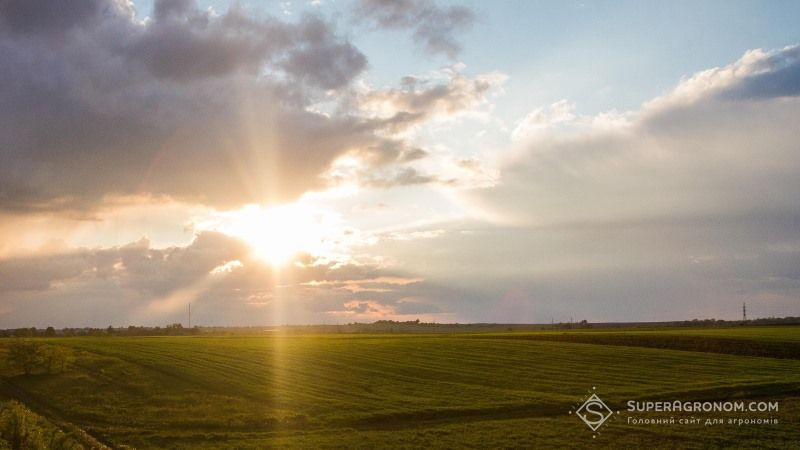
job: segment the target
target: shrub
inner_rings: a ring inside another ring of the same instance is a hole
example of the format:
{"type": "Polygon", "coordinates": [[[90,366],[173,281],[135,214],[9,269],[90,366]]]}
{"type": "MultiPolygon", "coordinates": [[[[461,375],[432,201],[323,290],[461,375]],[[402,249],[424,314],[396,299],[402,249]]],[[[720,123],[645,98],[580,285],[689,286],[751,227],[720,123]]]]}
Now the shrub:
{"type": "Polygon", "coordinates": [[[73,353],[70,349],[62,346],[52,345],[44,345],[34,341],[20,339],[12,342],[9,348],[8,357],[9,364],[28,375],[39,372],[55,373],[64,371],[74,359],[73,353]]]}
{"type": "Polygon", "coordinates": [[[42,366],[44,360],[42,348],[42,344],[32,341],[19,339],[14,341],[10,346],[8,354],[9,364],[21,370],[27,375],[32,373],[42,366]]]}
{"type": "Polygon", "coordinates": [[[25,407],[14,400],[0,403],[0,449],[23,450],[71,450],[84,448],[69,434],[65,433],[25,407]]]}

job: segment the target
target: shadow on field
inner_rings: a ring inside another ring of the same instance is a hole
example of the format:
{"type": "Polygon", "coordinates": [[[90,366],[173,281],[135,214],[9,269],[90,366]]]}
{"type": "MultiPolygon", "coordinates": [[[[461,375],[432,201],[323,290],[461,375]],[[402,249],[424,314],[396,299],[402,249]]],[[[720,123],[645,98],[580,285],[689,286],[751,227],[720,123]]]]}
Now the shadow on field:
{"type": "Polygon", "coordinates": [[[458,408],[421,410],[371,415],[363,418],[339,422],[335,425],[364,429],[388,430],[408,428],[415,426],[429,426],[436,423],[480,421],[489,419],[496,420],[553,416],[559,414],[563,414],[566,409],[565,405],[533,403],[527,404],[507,405],[483,408],[458,408]]]}
{"type": "Polygon", "coordinates": [[[588,344],[653,348],[726,354],[741,356],[748,356],[790,359],[800,359],[800,343],[794,342],[782,342],[760,341],[732,338],[722,338],[702,336],[656,335],[622,334],[598,334],[586,333],[495,335],[487,336],[474,336],[483,339],[510,339],[563,342],[588,344]]]}
{"type": "MultiPolygon", "coordinates": [[[[507,420],[525,418],[564,416],[570,405],[550,403],[528,403],[481,408],[434,409],[371,415],[363,418],[339,422],[331,425],[365,430],[393,430],[420,427],[456,422],[462,423],[489,420],[507,420]]],[[[800,395],[800,384],[796,383],[763,383],[741,384],[701,389],[662,392],[657,394],[650,394],[642,398],[632,397],[625,400],[671,401],[677,398],[685,398],[700,402],[717,401],[754,400],[764,398],[775,400],[800,395]]],[[[615,402],[612,398],[608,403],[616,409],[628,408],[621,401],[615,402]]]]}

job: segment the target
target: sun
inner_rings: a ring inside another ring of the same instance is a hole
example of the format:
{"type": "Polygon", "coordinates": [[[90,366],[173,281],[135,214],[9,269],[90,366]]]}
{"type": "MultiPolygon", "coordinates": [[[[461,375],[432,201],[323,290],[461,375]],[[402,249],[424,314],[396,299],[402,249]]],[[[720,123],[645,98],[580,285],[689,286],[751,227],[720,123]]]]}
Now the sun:
{"type": "Polygon", "coordinates": [[[333,251],[332,246],[336,241],[336,236],[342,233],[338,223],[329,212],[300,204],[290,204],[281,206],[267,208],[259,205],[248,205],[238,210],[216,213],[207,219],[197,224],[197,228],[216,231],[244,240],[250,247],[257,258],[274,266],[284,265],[300,253],[307,253],[317,256],[324,256],[333,251]]]}

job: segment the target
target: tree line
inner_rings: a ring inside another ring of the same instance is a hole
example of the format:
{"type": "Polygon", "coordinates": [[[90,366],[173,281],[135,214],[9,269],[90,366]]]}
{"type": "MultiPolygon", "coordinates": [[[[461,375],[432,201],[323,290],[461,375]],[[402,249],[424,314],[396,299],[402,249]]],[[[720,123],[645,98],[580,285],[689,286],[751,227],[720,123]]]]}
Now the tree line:
{"type": "Polygon", "coordinates": [[[0,330],[0,338],[21,338],[44,337],[97,336],[171,336],[196,335],[202,332],[200,327],[187,328],[183,327],[179,322],[162,327],[158,326],[154,327],[137,326],[96,328],[89,327],[77,328],[65,328],[57,330],[53,327],[48,327],[44,329],[39,329],[35,327],[30,327],[0,330]]]}

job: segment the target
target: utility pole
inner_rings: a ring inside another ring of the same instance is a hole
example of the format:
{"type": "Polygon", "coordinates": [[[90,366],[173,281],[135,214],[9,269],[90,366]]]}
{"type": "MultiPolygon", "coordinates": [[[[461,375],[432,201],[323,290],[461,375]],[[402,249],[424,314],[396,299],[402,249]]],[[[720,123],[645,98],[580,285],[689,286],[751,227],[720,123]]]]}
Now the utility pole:
{"type": "Polygon", "coordinates": [[[743,321],[747,321],[746,308],[746,303],[743,302],[743,321]]]}
{"type": "Polygon", "coordinates": [[[190,328],[192,327],[191,322],[191,302],[189,302],[188,307],[188,327],[186,328],[190,328]]]}

